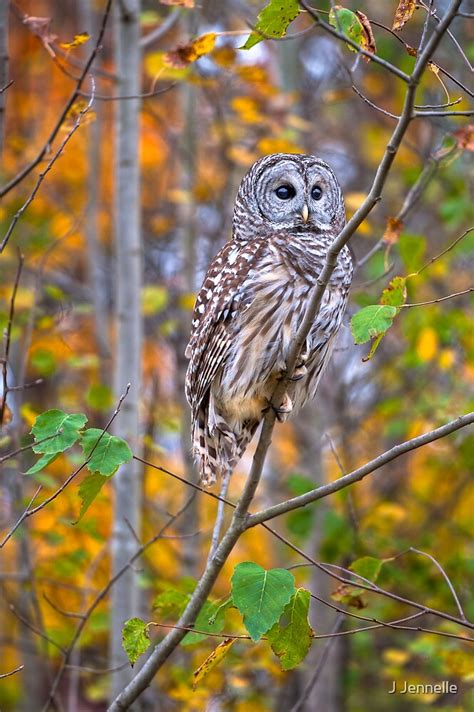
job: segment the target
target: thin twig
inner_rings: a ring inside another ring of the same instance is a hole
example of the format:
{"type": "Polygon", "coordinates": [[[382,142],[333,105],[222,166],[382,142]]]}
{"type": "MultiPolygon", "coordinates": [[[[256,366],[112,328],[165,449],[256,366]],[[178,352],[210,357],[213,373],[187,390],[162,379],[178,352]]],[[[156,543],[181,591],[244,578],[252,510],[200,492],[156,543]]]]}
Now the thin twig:
{"type": "Polygon", "coordinates": [[[35,508],[31,509],[32,504],[40,490],[41,486],[38,489],[30,503],[14,526],[9,532],[0,544],[0,550],[5,545],[12,535],[24,520],[40,511],[59,496],[76,476],[85,468],[90,461],[94,452],[105,434],[117,416],[120,411],[121,406],[130,389],[131,384],[127,384],[126,390],[121,396],[114,412],[105,426],[90,452],[88,457],[79,467],[75,469],[56,491],[35,508]]]}
{"type": "Polygon", "coordinates": [[[20,665],[20,666],[11,671],[7,673],[0,674],[0,679],[3,679],[11,676],[19,672],[24,669],[24,665],[20,665]]]}
{"type": "Polygon", "coordinates": [[[464,427],[474,424],[474,412],[470,412],[455,419],[437,428],[395,446],[351,472],[329,483],[320,486],[306,493],[267,508],[249,516],[246,523],[247,528],[284,514],[341,490],[350,485],[360,481],[373,472],[380,469],[384,465],[405,454],[446,436],[464,427]]]}
{"type": "Polygon", "coordinates": [[[355,84],[352,83],[351,86],[352,90],[366,103],[371,107],[375,109],[379,112],[388,117],[397,120],[399,120],[400,117],[384,109],[373,102],[360,91],[355,84]]]}
{"type": "Polygon", "coordinates": [[[3,239],[0,245],[0,254],[2,253],[10,238],[17,223],[34,199],[45,178],[52,168],[63,152],[65,147],[74,134],[78,129],[81,123],[83,117],[91,108],[94,100],[95,84],[92,78],[93,89],[90,100],[86,106],[79,112],[73,125],[61,143],[59,147],[47,164],[44,170],[39,173],[37,180],[29,196],[15,214],[3,239]]]}
{"type": "Polygon", "coordinates": [[[143,553],[161,538],[167,529],[173,525],[182,514],[184,514],[195,496],[192,495],[175,515],[170,515],[168,520],[159,531],[147,542],[138,548],[135,553],[129,560],[107,583],[95,597],[91,604],[86,609],[76,629],[68,646],[64,651],[64,656],[63,661],[58,670],[50,691],[48,700],[43,708],[42,712],[47,712],[50,702],[55,696],[63,675],[72,653],[81,635],[84,628],[98,604],[103,600],[113,586],[143,553]]]}
{"type": "Polygon", "coordinates": [[[462,291],[431,300],[415,303],[407,303],[399,306],[401,308],[416,307],[438,303],[444,301],[464,295],[470,293],[474,292],[474,287],[462,291]]]}
{"type": "Polygon", "coordinates": [[[455,590],[453,585],[446,572],[439,562],[435,557],[428,553],[417,549],[413,547],[409,547],[409,551],[428,558],[433,562],[444,578],[448,586],[460,615],[463,620],[467,620],[465,614],[455,590]]]}
{"type": "Polygon", "coordinates": [[[416,273],[418,275],[422,273],[426,269],[429,267],[436,261],[442,257],[450,251],[462,240],[471,232],[474,230],[474,226],[467,229],[440,253],[435,256],[425,263],[416,273]]]}
{"type": "Polygon", "coordinates": [[[76,86],[43,146],[40,150],[35,158],[26,166],[12,179],[0,189],[0,198],[4,197],[7,193],[20,183],[41,161],[48,152],[61,127],[69,113],[70,110],[77,98],[90,69],[101,47],[108,19],[111,9],[113,0],[107,0],[107,4],[103,14],[102,21],[95,45],[88,60],[85,64],[82,72],[76,84],[76,86]]]}
{"type": "Polygon", "coordinates": [[[38,495],[42,488],[42,485],[39,485],[35,493],[31,499],[26,509],[23,513],[10,531],[9,531],[0,544],[0,549],[3,548],[8,541],[25,519],[27,517],[27,513],[38,495]]]}

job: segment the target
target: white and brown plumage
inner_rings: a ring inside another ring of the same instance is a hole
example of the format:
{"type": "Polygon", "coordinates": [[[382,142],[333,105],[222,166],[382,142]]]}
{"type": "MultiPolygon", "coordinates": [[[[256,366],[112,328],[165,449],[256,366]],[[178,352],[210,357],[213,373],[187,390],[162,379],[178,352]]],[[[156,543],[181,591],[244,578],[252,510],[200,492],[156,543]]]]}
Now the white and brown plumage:
{"type": "MultiPolygon", "coordinates": [[[[242,456],[262,419],[277,380],[285,370],[287,356],[305,313],[312,290],[322,269],[328,248],[343,226],[345,220],[343,199],[337,179],[329,166],[315,156],[290,154],[273,154],[258,160],[242,180],[235,203],[232,238],[220,251],[210,265],[195,305],[190,339],[185,355],[190,359],[186,379],[186,395],[192,410],[193,449],[203,483],[211,484],[220,476],[232,470],[242,456]]],[[[297,374],[303,378],[291,384],[291,392],[286,397],[281,409],[287,414],[298,409],[315,394],[322,372],[330,357],[335,336],[342,321],[353,271],[350,253],[345,247],[341,252],[318,314],[308,337],[297,374]]]]}

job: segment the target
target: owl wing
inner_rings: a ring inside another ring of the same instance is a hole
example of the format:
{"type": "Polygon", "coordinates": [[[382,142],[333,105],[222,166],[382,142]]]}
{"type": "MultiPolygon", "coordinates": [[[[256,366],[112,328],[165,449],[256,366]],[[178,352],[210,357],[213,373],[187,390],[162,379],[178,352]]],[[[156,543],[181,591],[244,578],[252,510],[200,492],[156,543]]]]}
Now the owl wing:
{"type": "Polygon", "coordinates": [[[193,316],[191,336],[184,355],[190,359],[186,376],[186,396],[194,414],[198,410],[219,369],[224,363],[232,344],[233,330],[233,318],[247,309],[253,299],[253,290],[247,287],[264,246],[264,240],[254,240],[250,243],[237,243],[231,240],[222,248],[211,263],[196,301],[193,316]]]}

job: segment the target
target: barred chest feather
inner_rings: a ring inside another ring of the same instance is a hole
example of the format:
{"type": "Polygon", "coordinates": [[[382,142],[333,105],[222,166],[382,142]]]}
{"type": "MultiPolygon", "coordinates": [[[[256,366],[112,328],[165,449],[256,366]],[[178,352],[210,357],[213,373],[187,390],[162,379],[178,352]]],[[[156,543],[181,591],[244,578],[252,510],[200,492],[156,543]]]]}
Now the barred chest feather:
{"type": "MultiPolygon", "coordinates": [[[[303,319],[317,279],[322,269],[331,238],[319,238],[315,245],[314,235],[305,234],[276,235],[269,240],[256,268],[250,271],[239,291],[238,301],[240,305],[248,304],[247,308],[234,312],[232,322],[232,345],[228,356],[211,389],[211,397],[218,411],[225,414],[230,426],[246,420],[260,419],[281,373],[285,369],[288,353],[303,319]]],[[[334,339],[342,320],[352,276],[352,262],[349,252],[346,248],[341,253],[318,314],[307,340],[308,376],[294,386],[293,396],[296,408],[301,407],[315,393],[323,368],[330,355],[334,339]]]]}

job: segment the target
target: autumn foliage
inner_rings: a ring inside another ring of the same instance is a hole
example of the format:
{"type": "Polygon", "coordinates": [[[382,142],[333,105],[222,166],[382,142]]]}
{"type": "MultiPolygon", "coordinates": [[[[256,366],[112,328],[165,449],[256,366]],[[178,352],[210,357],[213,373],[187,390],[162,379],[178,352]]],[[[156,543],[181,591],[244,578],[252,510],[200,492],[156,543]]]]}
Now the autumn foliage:
{"type": "Polygon", "coordinates": [[[177,623],[192,604],[248,480],[255,443],[232,476],[227,490],[199,488],[190,456],[188,407],[184,397],[184,353],[195,295],[210,259],[230,236],[233,202],[241,176],[258,156],[275,152],[314,153],[331,163],[343,187],[348,219],[362,209],[407,100],[410,77],[452,3],[381,2],[309,3],[290,0],[239,3],[183,0],[133,0],[141,54],[136,93],[124,92],[117,71],[118,1],[10,0],[0,12],[0,321],[3,337],[0,365],[0,706],[2,710],[104,710],[135,676],[169,631],[181,631],[174,656],[161,662],[137,696],[155,710],[373,710],[472,709],[473,582],[474,440],[472,426],[474,367],[473,315],[472,64],[474,53],[472,20],[457,6],[438,47],[429,56],[382,191],[348,242],[357,267],[347,318],[316,400],[295,419],[276,426],[249,511],[256,513],[334,482],[398,445],[453,422],[451,429],[379,464],[359,481],[241,530],[189,626],[177,623]],[[120,207],[118,144],[128,125],[117,113],[128,102],[136,111],[140,236],[137,321],[140,327],[140,387],[117,378],[117,362],[126,345],[119,310],[117,219],[120,207]],[[117,524],[118,499],[127,509],[127,496],[116,482],[125,468],[136,468],[138,527],[126,517],[117,524]],[[111,594],[124,580],[133,590],[137,605],[117,624],[111,594]],[[394,681],[426,687],[404,697],[388,694],[394,681]],[[139,436],[125,434],[122,424],[134,409],[139,436]],[[132,553],[122,571],[115,556],[125,540],[132,553]],[[446,680],[458,688],[455,694],[427,689],[446,680]],[[114,649],[112,628],[124,645],[114,649]]]}

